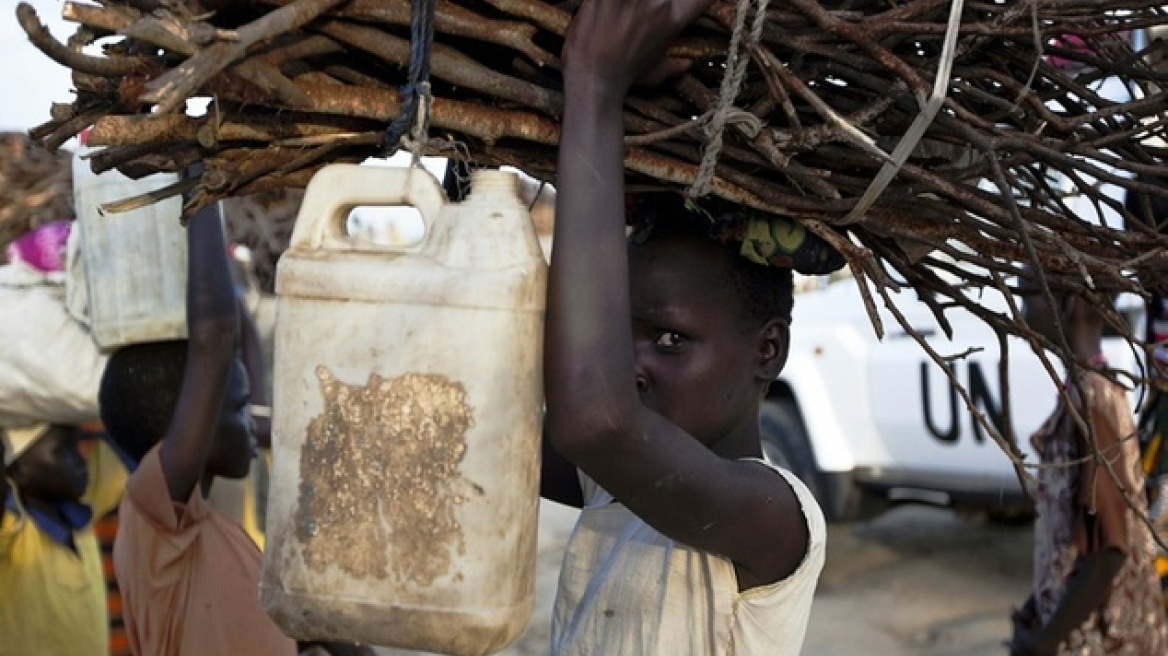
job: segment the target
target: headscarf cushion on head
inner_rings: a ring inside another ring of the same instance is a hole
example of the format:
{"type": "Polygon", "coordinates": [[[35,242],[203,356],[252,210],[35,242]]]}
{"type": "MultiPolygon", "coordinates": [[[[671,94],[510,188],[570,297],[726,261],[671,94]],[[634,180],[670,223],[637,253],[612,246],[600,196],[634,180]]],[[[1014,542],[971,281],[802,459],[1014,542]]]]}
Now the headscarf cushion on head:
{"type": "Polygon", "coordinates": [[[759,211],[713,197],[690,199],[671,192],[629,193],[626,198],[626,214],[633,222],[633,241],[642,241],[650,235],[656,222],[683,219],[672,215],[681,212],[688,214],[688,220],[705,222],[710,237],[723,245],[740,245],[739,253],[755,264],[792,269],[804,275],[827,275],[843,267],[847,262],[835,248],[795,219],[759,211]]]}
{"type": "Polygon", "coordinates": [[[791,268],[806,275],[825,275],[844,267],[845,260],[835,248],[794,220],[777,216],[768,216],[756,213],[748,213],[742,217],[741,255],[758,264],[791,268]]]}

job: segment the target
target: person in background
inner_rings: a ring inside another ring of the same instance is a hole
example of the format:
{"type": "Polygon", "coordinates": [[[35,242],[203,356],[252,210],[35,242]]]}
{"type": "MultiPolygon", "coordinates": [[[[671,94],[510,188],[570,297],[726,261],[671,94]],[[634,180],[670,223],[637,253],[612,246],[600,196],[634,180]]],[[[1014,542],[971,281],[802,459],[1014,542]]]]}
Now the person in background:
{"type": "MultiPolygon", "coordinates": [[[[117,524],[116,506],[121,497],[127,477],[127,465],[106,440],[100,422],[91,421],[77,426],[78,447],[87,464],[89,484],[81,502],[89,506],[93,513],[92,530],[100,550],[101,570],[105,580],[105,595],[109,621],[109,656],[130,656],[121,616],[121,602],[113,572],[112,547],[117,524]]],[[[73,221],[61,220],[44,224],[16,238],[5,247],[8,266],[26,268],[41,276],[45,282],[59,281],[67,272],[67,244],[74,225],[73,221]]],[[[58,330],[46,326],[49,342],[58,330]]],[[[69,360],[68,350],[58,355],[63,362],[69,360]]],[[[69,362],[72,374],[77,375],[76,362],[69,362]]]]}
{"type": "MultiPolygon", "coordinates": [[[[187,340],[126,345],[110,355],[98,394],[102,420],[114,444],[137,464],[121,504],[113,559],[124,603],[124,619],[132,651],[139,656],[201,656],[205,654],[292,655],[299,651],[296,642],[284,634],[261,609],[258,592],[261,552],[241,526],[210,505],[206,499],[216,477],[240,479],[247,475],[256,446],[251,426],[248,379],[241,355],[239,303],[229,268],[218,204],[197,211],[188,226],[187,340]]],[[[329,645],[332,653],[361,653],[356,645],[329,645]]]]}
{"type": "Polygon", "coordinates": [[[1023,607],[1013,613],[1014,633],[1009,648],[1013,656],[1075,654],[1143,656],[1168,653],[1164,611],[1153,564],[1154,550],[1151,533],[1143,520],[1147,510],[1133,411],[1123,388],[1103,374],[1107,363],[1102,353],[1103,317],[1080,296],[1056,292],[1052,308],[1029,276],[1023,276],[1024,318],[1031,328],[1053,344],[1059,344],[1060,323],[1074,361],[1063,361],[1068,376],[1054,412],[1031,439],[1040,460],[1035,496],[1039,521],[1035,529],[1034,591],[1023,607]],[[1076,423],[1072,408],[1090,428],[1089,434],[1076,423]],[[1076,368],[1076,362],[1088,364],[1088,368],[1076,368]]]}
{"type": "MultiPolygon", "coordinates": [[[[1156,563],[1165,593],[1162,598],[1168,608],[1168,551],[1163,547],[1168,541],[1168,288],[1160,284],[1149,288],[1142,336],[1150,346],[1149,387],[1140,411],[1141,447],[1143,470],[1147,477],[1149,516],[1160,538],[1156,563]]],[[[1132,230],[1142,228],[1164,233],[1168,227],[1168,198],[1130,190],[1125,195],[1125,209],[1130,215],[1125,221],[1125,229],[1132,230]]],[[[1142,176],[1138,179],[1164,189],[1168,187],[1161,178],[1142,176]]]]}
{"type": "Polygon", "coordinates": [[[107,612],[106,585],[92,520],[113,508],[121,494],[115,462],[102,460],[112,468],[109,476],[98,473],[92,480],[105,483],[99,487],[90,487],[90,472],[97,462],[87,463],[79,448],[79,435],[76,427],[42,423],[30,427],[0,429],[0,449],[6,472],[0,484],[0,651],[2,655],[84,656],[109,654],[109,618],[107,612]]]}

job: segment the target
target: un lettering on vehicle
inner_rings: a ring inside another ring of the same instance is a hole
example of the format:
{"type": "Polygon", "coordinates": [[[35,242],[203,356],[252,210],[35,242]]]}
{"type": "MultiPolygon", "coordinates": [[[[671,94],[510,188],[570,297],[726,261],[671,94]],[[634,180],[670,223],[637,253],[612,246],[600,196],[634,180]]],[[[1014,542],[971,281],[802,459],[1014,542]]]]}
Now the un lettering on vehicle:
{"type": "MultiPolygon", "coordinates": [[[[930,361],[920,361],[919,368],[920,407],[926,432],[939,442],[953,444],[961,440],[963,427],[972,432],[972,439],[979,443],[986,442],[986,431],[960,396],[957,388],[939,367],[930,361]],[[931,379],[942,378],[945,390],[943,403],[935,403],[931,379]]],[[[1004,432],[1002,408],[1000,394],[992,391],[981,362],[976,361],[953,364],[953,373],[965,388],[974,406],[998,433],[1004,432]]]]}

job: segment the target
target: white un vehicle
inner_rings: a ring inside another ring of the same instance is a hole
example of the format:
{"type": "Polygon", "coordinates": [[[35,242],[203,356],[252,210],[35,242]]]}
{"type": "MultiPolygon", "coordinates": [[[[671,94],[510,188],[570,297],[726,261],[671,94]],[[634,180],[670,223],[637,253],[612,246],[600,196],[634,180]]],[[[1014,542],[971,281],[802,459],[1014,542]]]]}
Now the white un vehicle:
{"type": "MultiPolygon", "coordinates": [[[[1008,456],[976,422],[942,370],[888,312],[882,314],[886,335],[882,342],[876,339],[854,281],[845,279],[822,290],[795,296],[790,359],[763,406],[761,428],[767,457],[799,475],[814,492],[829,519],[839,521],[870,516],[893,502],[910,501],[984,510],[1007,518],[1029,507],[1008,456]]],[[[898,306],[914,326],[942,356],[983,349],[953,363],[955,374],[990,422],[1002,429],[1002,398],[998,375],[999,349],[996,334],[977,317],[959,308],[947,313],[955,337],[949,341],[928,310],[910,291],[897,296],[898,306]]],[[[1011,337],[1009,382],[1014,430],[1028,463],[1037,461],[1028,439],[1055,407],[1057,387],[1025,341],[1011,337]]],[[[1112,367],[1138,371],[1135,355],[1120,337],[1105,337],[1105,352],[1112,367]]],[[[1143,307],[1139,297],[1124,297],[1119,308],[1131,324],[1141,328],[1143,307]]],[[[1002,297],[985,296],[980,302],[991,310],[1006,311],[1002,297]]]]}

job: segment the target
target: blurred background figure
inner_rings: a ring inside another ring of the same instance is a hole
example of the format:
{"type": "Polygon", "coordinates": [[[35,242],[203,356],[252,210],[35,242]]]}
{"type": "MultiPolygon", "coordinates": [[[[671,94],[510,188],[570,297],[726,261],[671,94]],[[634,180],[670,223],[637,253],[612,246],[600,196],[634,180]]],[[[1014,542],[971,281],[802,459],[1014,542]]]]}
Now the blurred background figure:
{"type": "Polygon", "coordinates": [[[3,429],[0,449],[5,467],[5,478],[0,484],[0,590],[0,632],[4,637],[1,654],[77,655],[110,653],[110,621],[107,612],[107,583],[103,572],[101,552],[94,530],[94,519],[105,516],[119,501],[126,474],[119,460],[108,450],[95,451],[87,461],[80,449],[82,431],[76,427],[40,423],[29,427],[3,429]]]}
{"type": "Polygon", "coordinates": [[[1010,653],[1016,656],[1068,654],[1164,654],[1168,648],[1164,612],[1154,568],[1153,538],[1142,517],[1147,511],[1134,416],[1124,388],[1103,374],[1107,363],[1102,353],[1103,317],[1077,296],[1055,293],[1055,308],[1037,290],[1032,271],[1021,285],[1032,293],[1024,298],[1024,316],[1030,327],[1052,344],[1061,344],[1064,335],[1073,353],[1059,353],[1068,376],[1054,412],[1030,440],[1040,458],[1035,498],[1039,521],[1035,529],[1034,590],[1024,606],[1013,614],[1014,632],[1010,653]],[[1076,421],[1077,416],[1087,423],[1088,432],[1076,421]],[[1090,369],[1079,369],[1077,363],[1085,363],[1090,369]]]}
{"type": "MultiPolygon", "coordinates": [[[[1161,582],[1165,607],[1168,608],[1168,551],[1163,547],[1168,541],[1168,431],[1168,288],[1153,287],[1148,290],[1146,320],[1141,336],[1149,343],[1148,372],[1150,381],[1139,418],[1142,467],[1146,475],[1150,518],[1158,536],[1156,570],[1161,582]]],[[[1125,196],[1125,209],[1128,213],[1125,227],[1130,230],[1151,230],[1162,232],[1168,227],[1168,198],[1131,191],[1125,196]]],[[[1160,178],[1145,177],[1140,180],[1164,188],[1166,182],[1160,178]]]]}

